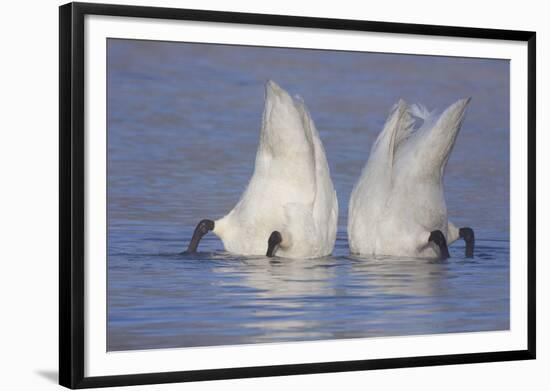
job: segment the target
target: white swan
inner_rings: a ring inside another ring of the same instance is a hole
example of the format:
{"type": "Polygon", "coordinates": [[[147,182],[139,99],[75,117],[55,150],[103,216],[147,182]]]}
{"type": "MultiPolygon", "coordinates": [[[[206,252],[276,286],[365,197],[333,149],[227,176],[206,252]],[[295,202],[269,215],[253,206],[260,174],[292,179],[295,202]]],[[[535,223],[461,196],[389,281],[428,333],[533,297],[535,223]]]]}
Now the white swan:
{"type": "Polygon", "coordinates": [[[443,178],[445,168],[459,131],[470,99],[456,101],[439,116],[430,113],[422,106],[408,106],[402,99],[394,106],[381,132],[372,147],[368,161],[351,195],[348,219],[348,237],[351,253],[370,256],[390,256],[444,258],[449,257],[447,245],[462,237],[466,243],[466,256],[473,256],[474,236],[472,228],[458,228],[449,221],[444,195],[443,178]],[[414,129],[417,121],[423,122],[419,129],[414,129]]]}
{"type": "Polygon", "coordinates": [[[237,204],[227,215],[217,221],[203,220],[197,226],[187,252],[195,252],[202,236],[211,230],[222,240],[225,248],[229,252],[244,255],[262,255],[295,258],[311,258],[329,255],[334,247],[337,226],[338,204],[323,146],[313,122],[302,100],[298,97],[294,98],[272,81],[266,83],[265,105],[262,127],[253,176],[237,204]]]}

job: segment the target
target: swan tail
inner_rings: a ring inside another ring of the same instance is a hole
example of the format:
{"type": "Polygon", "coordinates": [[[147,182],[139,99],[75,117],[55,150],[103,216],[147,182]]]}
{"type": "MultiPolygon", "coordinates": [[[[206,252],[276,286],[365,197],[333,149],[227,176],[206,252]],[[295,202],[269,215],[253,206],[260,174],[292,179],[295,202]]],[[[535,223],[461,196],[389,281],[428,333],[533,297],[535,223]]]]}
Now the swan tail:
{"type": "Polygon", "coordinates": [[[308,137],[313,147],[314,156],[315,186],[315,195],[313,203],[313,210],[312,214],[316,228],[321,240],[329,244],[331,249],[335,243],[337,226],[338,210],[338,203],[336,194],[330,174],[330,170],[323,145],[313,120],[304,102],[300,97],[296,97],[296,101],[300,103],[299,108],[302,114],[305,129],[307,130],[308,137]]]}
{"type": "Polygon", "coordinates": [[[286,91],[270,79],[265,86],[265,104],[260,135],[260,140],[256,156],[254,173],[250,183],[262,182],[270,184],[275,178],[284,182],[293,189],[295,194],[314,194],[315,185],[314,172],[315,166],[313,148],[308,131],[304,123],[302,106],[303,102],[293,97],[286,91]]]}
{"type": "Polygon", "coordinates": [[[424,105],[418,103],[416,104],[412,104],[409,109],[409,113],[414,117],[418,118],[424,121],[428,120],[432,115],[432,111],[431,113],[424,105]]]}
{"type": "Polygon", "coordinates": [[[395,130],[396,134],[394,143],[394,147],[393,162],[394,162],[399,150],[413,135],[415,131],[414,127],[416,122],[413,115],[411,113],[411,107],[415,107],[416,105],[409,106],[405,104],[404,111],[400,117],[397,125],[395,130]]]}
{"type": "Polygon", "coordinates": [[[269,80],[265,86],[265,104],[262,123],[259,152],[267,154],[271,156],[278,157],[305,153],[310,149],[310,145],[304,125],[301,109],[299,108],[304,104],[299,100],[294,98],[286,91],[273,81],[269,80]]]}
{"type": "Polygon", "coordinates": [[[409,113],[409,106],[404,100],[400,99],[392,108],[383,128],[372,147],[368,162],[365,167],[365,171],[391,178],[393,167],[398,150],[413,133],[414,120],[409,113]]]}
{"type": "Polygon", "coordinates": [[[419,132],[422,134],[422,141],[419,148],[421,148],[425,163],[428,167],[432,167],[443,172],[460,130],[465,116],[466,110],[471,99],[461,99],[452,104],[438,117],[431,118],[432,116],[428,117],[428,121],[432,121],[434,124],[423,125],[419,132]]]}
{"type": "Polygon", "coordinates": [[[398,128],[406,113],[407,109],[407,103],[403,100],[399,100],[399,102],[393,106],[383,128],[372,147],[367,165],[372,161],[374,163],[384,169],[391,168],[393,162],[393,158],[395,150],[395,142],[398,137],[398,128]]]}
{"type": "Polygon", "coordinates": [[[365,220],[374,221],[382,214],[391,191],[394,165],[398,150],[412,134],[414,122],[409,113],[409,105],[401,98],[392,108],[383,128],[372,147],[369,158],[357,183],[352,193],[348,215],[348,233],[353,231],[365,220]]]}

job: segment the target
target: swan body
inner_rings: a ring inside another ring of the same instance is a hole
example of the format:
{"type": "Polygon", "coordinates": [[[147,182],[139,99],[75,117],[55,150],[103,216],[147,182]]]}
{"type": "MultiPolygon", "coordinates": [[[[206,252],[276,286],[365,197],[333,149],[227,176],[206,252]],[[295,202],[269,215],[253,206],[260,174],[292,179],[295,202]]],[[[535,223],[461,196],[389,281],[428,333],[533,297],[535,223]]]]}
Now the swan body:
{"type": "Polygon", "coordinates": [[[299,97],[293,98],[273,81],[268,81],[266,85],[265,102],[260,138],[253,174],[246,189],[233,209],[222,218],[213,222],[213,227],[209,227],[222,241],[226,250],[232,253],[244,255],[265,255],[269,245],[277,256],[292,258],[311,258],[329,255],[332,251],[336,237],[338,206],[336,194],[332,183],[324,149],[312,119],[303,101],[299,97]]]}
{"type": "Polygon", "coordinates": [[[401,100],[394,106],[381,132],[372,147],[369,158],[351,195],[348,220],[348,237],[351,253],[367,256],[389,256],[434,258],[443,257],[447,245],[471,233],[471,250],[473,254],[473,231],[469,228],[459,229],[448,220],[447,207],[445,202],[443,180],[444,170],[458,134],[470,99],[463,99],[454,103],[438,116],[430,113],[421,106],[410,106],[401,100]],[[444,248],[436,243],[438,234],[440,241],[446,242],[444,248]],[[424,122],[417,130],[415,126],[419,120],[424,122]]]}

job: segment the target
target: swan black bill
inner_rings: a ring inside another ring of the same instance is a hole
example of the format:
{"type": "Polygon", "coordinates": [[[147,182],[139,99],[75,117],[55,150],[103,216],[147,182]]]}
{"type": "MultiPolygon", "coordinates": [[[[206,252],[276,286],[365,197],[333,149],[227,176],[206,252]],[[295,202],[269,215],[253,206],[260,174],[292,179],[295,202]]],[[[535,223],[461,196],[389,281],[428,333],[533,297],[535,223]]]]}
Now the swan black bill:
{"type": "Polygon", "coordinates": [[[207,219],[202,219],[197,225],[195,229],[191,240],[185,253],[195,253],[202,238],[205,234],[214,229],[214,221],[207,219]]]}
{"type": "Polygon", "coordinates": [[[432,242],[437,245],[440,251],[440,259],[443,260],[448,259],[450,255],[449,254],[449,253],[446,239],[441,230],[435,230],[430,233],[429,242],[432,242]]]}
{"type": "Polygon", "coordinates": [[[266,255],[268,257],[273,257],[281,242],[282,242],[282,238],[281,234],[277,231],[273,231],[268,240],[268,247],[266,255]]]}
{"type": "Polygon", "coordinates": [[[463,239],[465,242],[466,247],[465,250],[465,257],[469,258],[473,258],[474,253],[475,241],[475,237],[473,229],[469,227],[459,228],[459,237],[463,239]]]}

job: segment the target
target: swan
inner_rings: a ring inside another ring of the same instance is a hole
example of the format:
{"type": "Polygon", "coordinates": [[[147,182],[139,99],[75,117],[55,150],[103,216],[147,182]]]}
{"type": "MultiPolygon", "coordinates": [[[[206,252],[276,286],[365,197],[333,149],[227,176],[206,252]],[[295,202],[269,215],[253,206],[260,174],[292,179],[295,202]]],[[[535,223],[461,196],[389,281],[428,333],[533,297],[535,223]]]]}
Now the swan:
{"type": "Polygon", "coordinates": [[[332,251],[336,238],[338,204],[323,146],[313,121],[301,97],[292,97],[271,79],[265,85],[265,103],[259,145],[256,156],[254,172],[238,203],[227,215],[216,221],[206,219],[198,222],[186,253],[195,253],[203,235],[211,231],[221,239],[227,252],[243,255],[262,255],[292,258],[314,258],[329,255],[332,251]]]}
{"type": "Polygon", "coordinates": [[[402,99],[393,107],[380,134],[373,145],[367,162],[357,183],[352,191],[348,213],[348,239],[351,253],[366,256],[388,256],[434,258],[449,258],[448,246],[461,237],[466,243],[465,255],[472,258],[474,250],[474,232],[470,227],[457,228],[448,218],[444,194],[443,178],[446,165],[462,124],[470,98],[459,100],[451,105],[440,115],[429,112],[423,105],[409,105],[402,99]]]}

